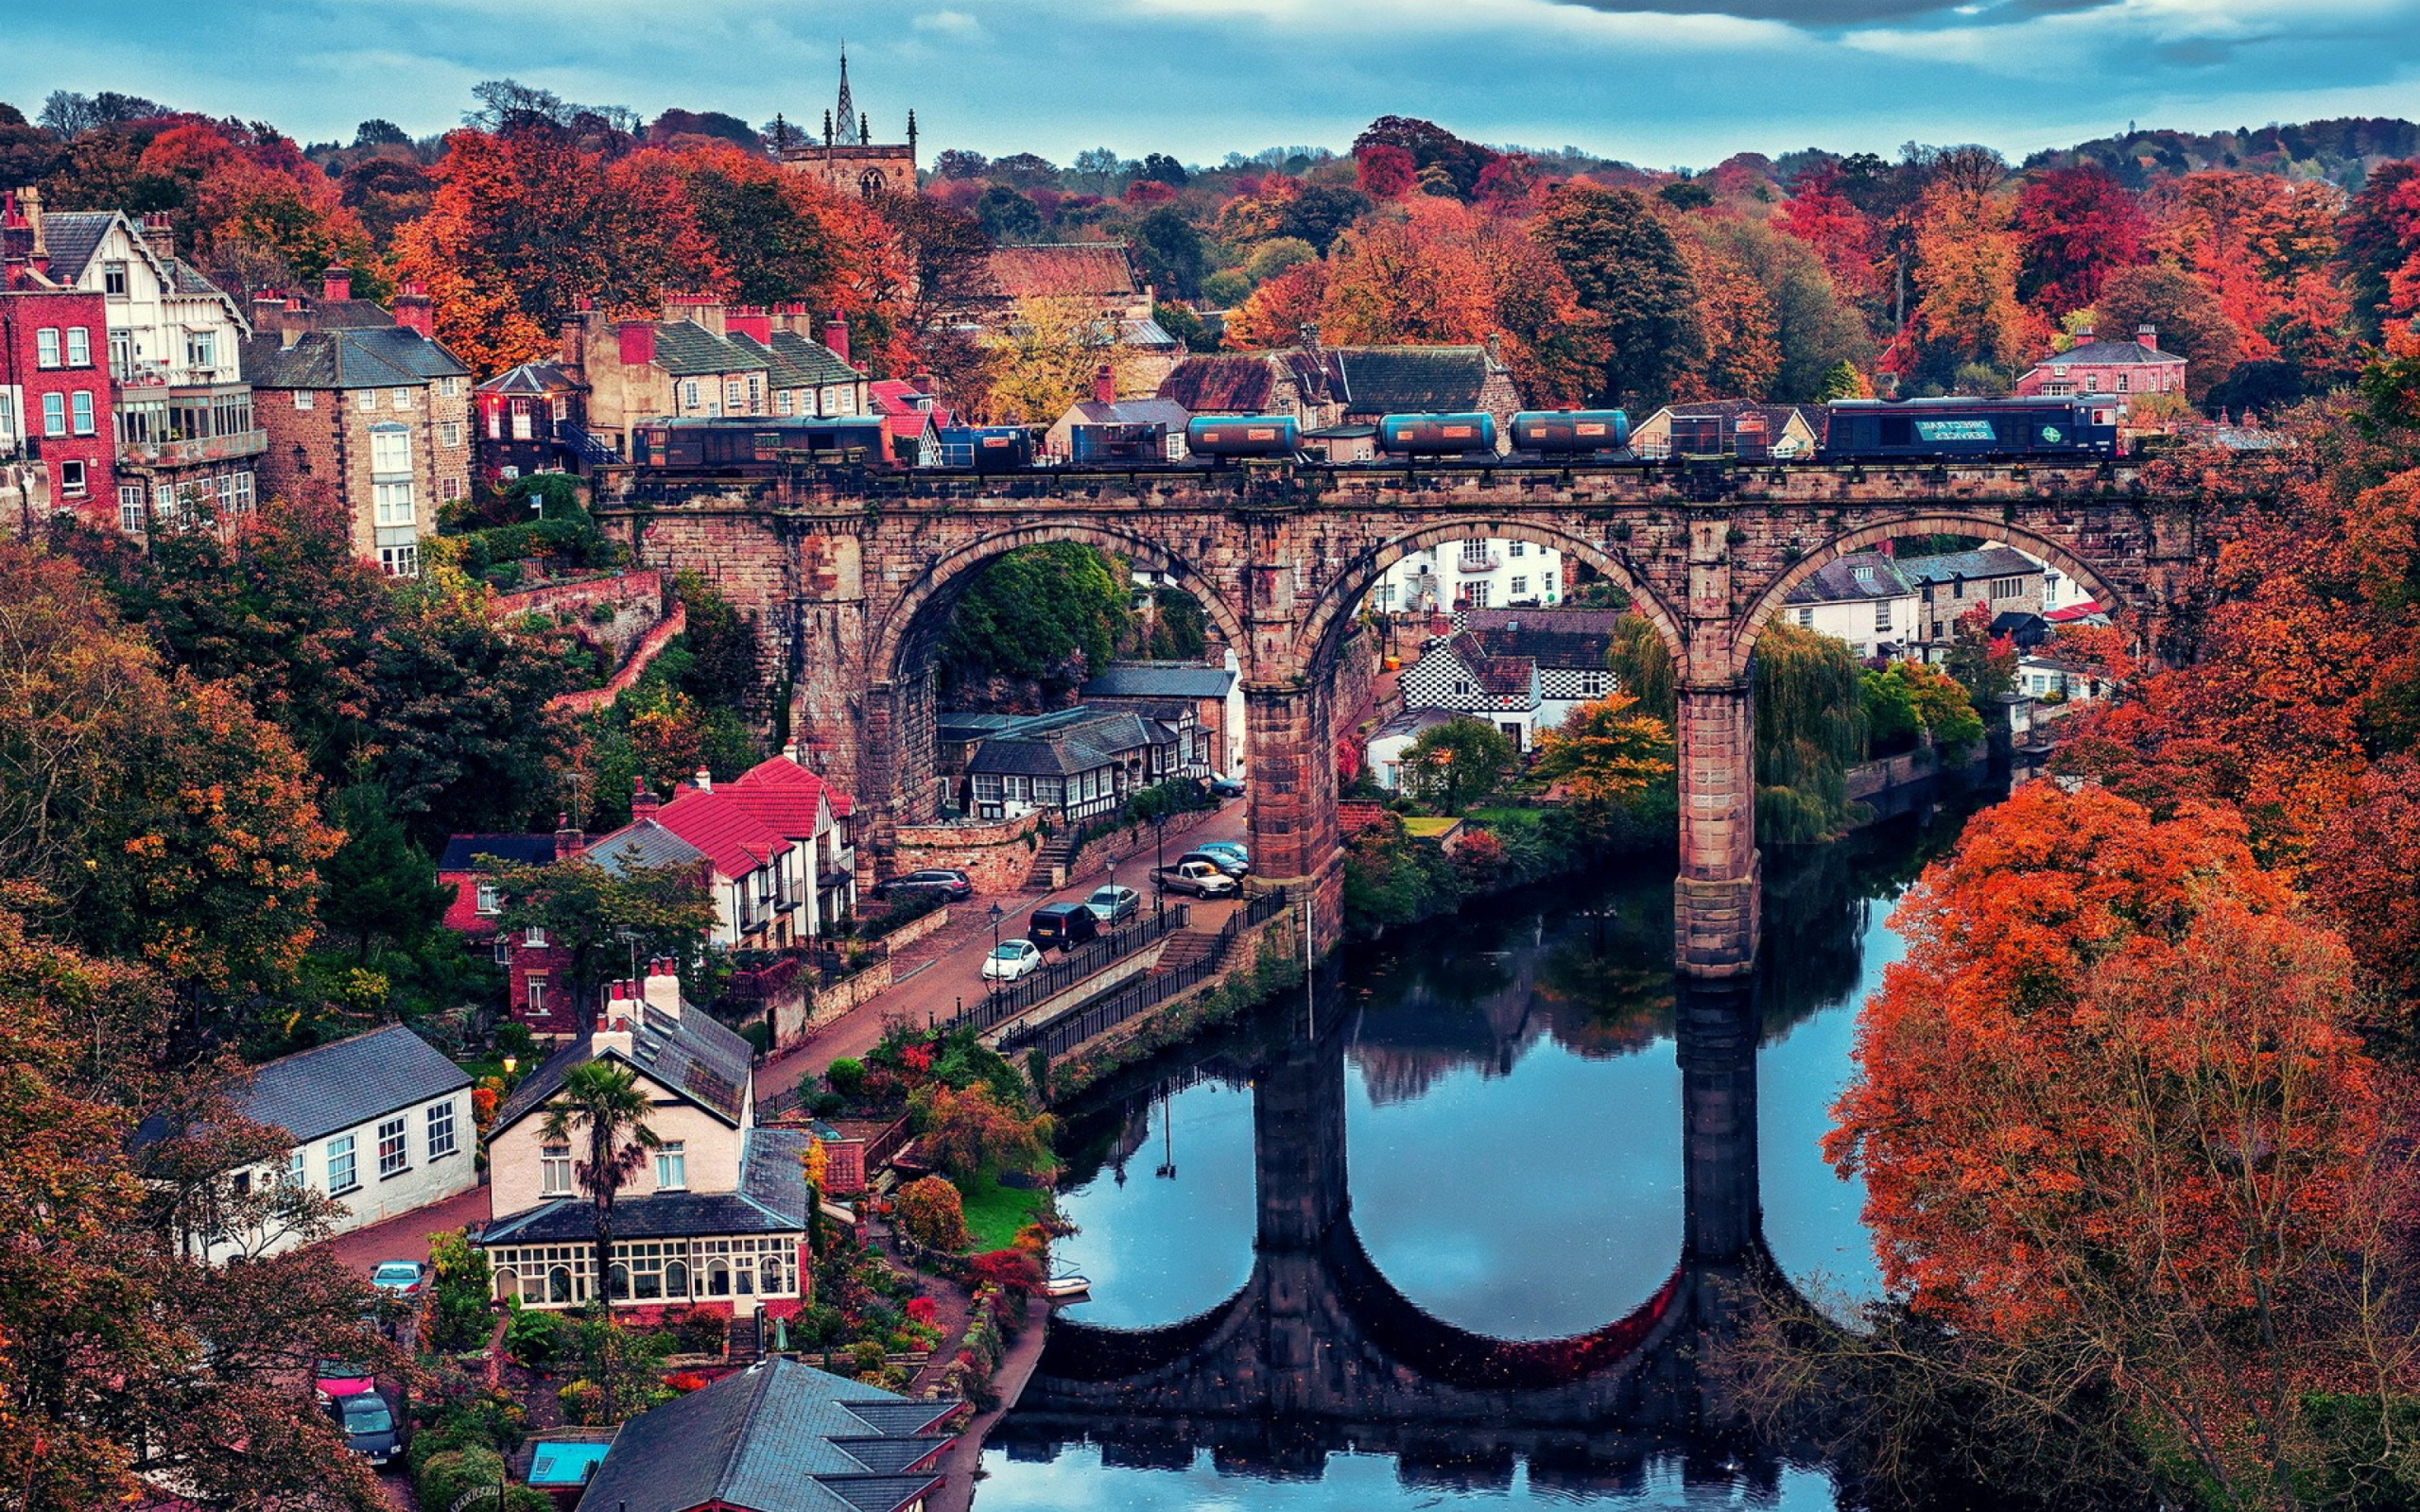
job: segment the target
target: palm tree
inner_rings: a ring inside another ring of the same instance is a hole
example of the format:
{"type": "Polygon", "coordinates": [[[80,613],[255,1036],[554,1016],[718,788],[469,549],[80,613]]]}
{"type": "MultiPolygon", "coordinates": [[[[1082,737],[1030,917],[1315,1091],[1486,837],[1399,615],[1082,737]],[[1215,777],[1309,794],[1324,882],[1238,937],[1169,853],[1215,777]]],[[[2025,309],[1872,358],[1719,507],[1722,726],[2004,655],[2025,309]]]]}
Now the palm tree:
{"type": "Polygon", "coordinates": [[[610,1307],[610,1273],[614,1205],[618,1192],[643,1170],[648,1152],[662,1143],[644,1119],[649,1101],[631,1068],[602,1058],[586,1061],[567,1073],[556,1096],[547,1104],[542,1137],[569,1144],[576,1127],[585,1131],[586,1156],[574,1163],[574,1178],[591,1195],[595,1220],[595,1300],[601,1314],[610,1307]]]}

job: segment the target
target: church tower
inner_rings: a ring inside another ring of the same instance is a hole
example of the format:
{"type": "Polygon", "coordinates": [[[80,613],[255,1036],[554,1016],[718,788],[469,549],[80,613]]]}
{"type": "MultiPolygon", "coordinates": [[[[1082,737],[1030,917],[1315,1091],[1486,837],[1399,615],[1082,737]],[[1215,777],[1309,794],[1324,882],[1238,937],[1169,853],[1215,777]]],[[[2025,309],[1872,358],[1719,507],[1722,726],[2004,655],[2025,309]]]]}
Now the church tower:
{"type": "Polygon", "coordinates": [[[913,194],[917,187],[917,131],[913,111],[908,113],[905,144],[876,144],[873,139],[869,115],[858,108],[853,94],[845,48],[840,53],[838,96],[834,108],[824,113],[821,141],[782,150],[781,161],[792,170],[816,174],[837,190],[871,198],[883,193],[913,194]]]}

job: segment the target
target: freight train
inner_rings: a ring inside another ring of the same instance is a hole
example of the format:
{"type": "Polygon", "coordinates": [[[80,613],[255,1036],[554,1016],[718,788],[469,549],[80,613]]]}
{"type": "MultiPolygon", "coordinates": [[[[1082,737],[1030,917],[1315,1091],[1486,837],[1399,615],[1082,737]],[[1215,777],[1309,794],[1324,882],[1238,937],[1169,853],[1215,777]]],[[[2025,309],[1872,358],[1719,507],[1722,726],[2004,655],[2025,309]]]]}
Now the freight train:
{"type": "MultiPolygon", "coordinates": [[[[1374,426],[1375,456],[1367,461],[1320,463],[1305,454],[1306,438],[1295,417],[1280,415],[1205,415],[1189,418],[1182,432],[1186,462],[1164,461],[1167,437],[1145,438],[1084,462],[1082,471],[1161,471],[1288,462],[1352,468],[1672,465],[1729,458],[1852,464],[1902,462],[2102,460],[2118,455],[2116,406],[2104,398],[1847,400],[1827,404],[1823,436],[1811,456],[1773,459],[1757,432],[1717,424],[1675,425],[1669,458],[1641,459],[1631,451],[1632,426],[1621,409],[1516,412],[1503,430],[1485,413],[1389,414],[1374,426]]],[[[644,469],[671,472],[742,472],[805,463],[899,469],[877,418],[827,420],[712,419],[648,421],[632,428],[633,462],[644,469]]],[[[1017,425],[942,429],[925,467],[979,473],[1012,472],[1064,465],[1037,459],[1033,431],[1017,425]]]]}

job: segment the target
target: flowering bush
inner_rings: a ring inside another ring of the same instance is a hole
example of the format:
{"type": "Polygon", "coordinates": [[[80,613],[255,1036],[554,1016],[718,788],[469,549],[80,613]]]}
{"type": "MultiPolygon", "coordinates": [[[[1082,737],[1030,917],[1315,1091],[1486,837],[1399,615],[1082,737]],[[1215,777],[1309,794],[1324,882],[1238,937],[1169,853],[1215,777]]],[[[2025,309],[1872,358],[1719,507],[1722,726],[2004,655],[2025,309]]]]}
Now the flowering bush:
{"type": "Polygon", "coordinates": [[[692,1371],[683,1371],[665,1377],[665,1384],[672,1390],[684,1395],[703,1388],[708,1383],[704,1375],[692,1371]]]}
{"type": "Polygon", "coordinates": [[[908,1317],[916,1323],[930,1325],[937,1320],[937,1305],[930,1297],[919,1297],[911,1299],[907,1303],[906,1311],[908,1317]]]}

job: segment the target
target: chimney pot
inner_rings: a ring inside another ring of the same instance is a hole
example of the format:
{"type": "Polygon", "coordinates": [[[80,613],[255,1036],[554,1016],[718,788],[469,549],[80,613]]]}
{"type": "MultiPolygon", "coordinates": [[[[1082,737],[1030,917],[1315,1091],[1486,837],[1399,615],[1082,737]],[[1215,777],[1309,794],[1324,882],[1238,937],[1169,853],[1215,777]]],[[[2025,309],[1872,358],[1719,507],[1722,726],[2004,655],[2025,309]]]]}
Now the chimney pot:
{"type": "Polygon", "coordinates": [[[710,770],[702,765],[694,772],[693,784],[697,791],[710,794],[713,790],[713,782],[710,770]]]}
{"type": "Polygon", "coordinates": [[[631,807],[633,819],[652,816],[660,806],[660,800],[648,789],[643,776],[634,779],[631,807]]]}
{"type": "Polygon", "coordinates": [[[425,339],[434,341],[433,306],[422,284],[414,282],[403,284],[394,301],[392,313],[398,326],[414,330],[425,339]]]}
{"type": "Polygon", "coordinates": [[[324,269],[322,298],[329,301],[343,301],[351,299],[352,268],[341,265],[333,265],[324,269]]]}
{"type": "Polygon", "coordinates": [[[675,1020],[679,1019],[683,1010],[680,980],[675,963],[668,958],[658,957],[649,959],[642,988],[643,1001],[648,1008],[675,1020]]]}

